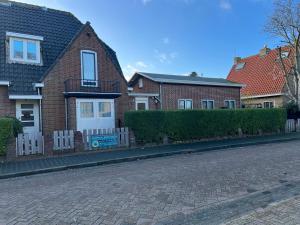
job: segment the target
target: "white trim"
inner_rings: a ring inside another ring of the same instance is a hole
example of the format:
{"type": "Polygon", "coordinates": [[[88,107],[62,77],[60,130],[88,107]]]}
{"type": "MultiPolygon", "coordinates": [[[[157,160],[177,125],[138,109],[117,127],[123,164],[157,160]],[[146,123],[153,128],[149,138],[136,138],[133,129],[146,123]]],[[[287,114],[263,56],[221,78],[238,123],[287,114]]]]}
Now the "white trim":
{"type": "Polygon", "coordinates": [[[177,109],[183,110],[187,110],[193,109],[193,99],[178,99],[178,104],[177,109]],[[179,103],[180,101],[184,101],[184,109],[180,109],[179,107],[179,103]],[[187,109],[186,106],[186,101],[191,101],[191,108],[189,108],[187,109]]]}
{"type": "Polygon", "coordinates": [[[245,96],[243,97],[242,95],[241,99],[247,99],[256,98],[271,97],[278,96],[282,96],[285,94],[283,93],[274,93],[276,94],[271,94],[261,95],[249,96],[245,96]]]}
{"type": "Polygon", "coordinates": [[[9,59],[14,62],[31,63],[36,64],[40,64],[41,62],[41,56],[40,45],[40,41],[25,39],[10,37],[9,40],[9,59]],[[14,58],[14,41],[18,41],[22,42],[23,46],[23,57],[21,58],[14,58]],[[29,42],[34,43],[36,46],[36,59],[34,60],[28,59],[28,49],[27,47],[29,42]]]}
{"type": "Polygon", "coordinates": [[[42,95],[9,95],[9,99],[13,99],[28,100],[26,99],[31,100],[42,99],[42,95]]]}
{"type": "Polygon", "coordinates": [[[95,92],[63,92],[63,94],[96,94],[100,95],[98,94],[105,95],[118,95],[123,93],[109,93],[95,92]]]}
{"type": "Polygon", "coordinates": [[[142,97],[157,97],[160,95],[157,93],[128,93],[129,96],[137,97],[141,96],[142,97]]]}
{"type": "Polygon", "coordinates": [[[94,87],[98,87],[98,67],[97,52],[89,50],[82,50],[80,51],[81,63],[81,80],[82,78],[81,86],[87,86],[94,87]],[[83,53],[87,53],[94,54],[95,66],[95,75],[94,80],[90,80],[91,82],[95,82],[96,84],[95,86],[89,85],[84,85],[84,81],[89,81],[88,79],[84,79],[83,74],[84,70],[83,72],[83,53]]]}
{"type": "Polygon", "coordinates": [[[211,102],[212,100],[213,103],[213,108],[211,109],[215,109],[215,100],[211,99],[201,99],[201,109],[206,109],[206,110],[209,108],[204,108],[203,106],[203,102],[207,102],[207,104],[209,100],[211,102]]]}
{"type": "Polygon", "coordinates": [[[33,40],[43,41],[45,39],[41,36],[38,36],[34,35],[24,34],[12,32],[6,32],[6,36],[13,37],[28,39],[33,40]]]}
{"type": "Polygon", "coordinates": [[[145,105],[145,110],[149,110],[149,101],[148,97],[135,97],[135,110],[138,110],[138,104],[140,103],[144,103],[145,105]]]}
{"type": "Polygon", "coordinates": [[[34,84],[34,88],[43,88],[44,87],[44,83],[34,83],[33,86],[34,84]]]}
{"type": "Polygon", "coordinates": [[[147,78],[153,81],[163,83],[169,83],[186,84],[202,85],[209,86],[222,86],[239,87],[244,87],[247,85],[241,84],[230,83],[212,82],[199,81],[185,80],[167,79],[157,78],[155,79],[151,77],[146,75],[143,73],[138,72],[137,74],[138,74],[147,78]]]}
{"type": "Polygon", "coordinates": [[[10,82],[8,81],[0,81],[0,86],[10,86],[10,82]]]}

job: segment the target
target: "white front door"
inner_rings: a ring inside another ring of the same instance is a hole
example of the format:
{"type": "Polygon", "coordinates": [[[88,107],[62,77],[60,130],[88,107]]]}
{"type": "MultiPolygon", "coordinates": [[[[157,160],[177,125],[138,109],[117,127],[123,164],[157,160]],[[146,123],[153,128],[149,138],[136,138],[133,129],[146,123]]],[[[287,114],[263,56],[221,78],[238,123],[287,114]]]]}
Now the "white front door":
{"type": "Polygon", "coordinates": [[[135,100],[135,109],[138,110],[148,110],[149,108],[148,97],[136,97],[135,100]]]}
{"type": "Polygon", "coordinates": [[[77,130],[82,132],[85,129],[100,129],[115,128],[115,119],[114,104],[114,100],[112,99],[76,99],[76,114],[77,126],[77,130]]]}
{"type": "Polygon", "coordinates": [[[16,104],[16,118],[21,121],[21,122],[23,126],[23,132],[26,133],[35,133],[39,132],[39,107],[38,102],[33,100],[29,100],[19,101],[17,99],[16,104]]]}

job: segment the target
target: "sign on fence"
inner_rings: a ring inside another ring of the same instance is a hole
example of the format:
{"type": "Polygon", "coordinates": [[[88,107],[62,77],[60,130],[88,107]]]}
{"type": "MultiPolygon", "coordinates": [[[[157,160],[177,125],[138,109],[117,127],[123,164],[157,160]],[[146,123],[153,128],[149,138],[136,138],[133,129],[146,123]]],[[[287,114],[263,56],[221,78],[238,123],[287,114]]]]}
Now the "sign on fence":
{"type": "Polygon", "coordinates": [[[18,134],[17,138],[16,139],[16,154],[17,156],[21,156],[37,154],[43,154],[44,152],[44,144],[43,137],[41,132],[37,132],[39,133],[32,133],[18,134]]]}
{"type": "Polygon", "coordinates": [[[92,148],[105,148],[117,146],[118,144],[117,136],[115,135],[93,135],[91,136],[90,137],[90,144],[92,148]]]}
{"type": "Polygon", "coordinates": [[[117,147],[128,147],[129,145],[129,133],[128,128],[115,128],[111,129],[95,129],[83,130],[83,141],[85,150],[91,150],[94,148],[100,148],[98,149],[117,147]]]}
{"type": "Polygon", "coordinates": [[[53,151],[54,150],[63,150],[74,149],[74,131],[72,130],[66,130],[62,131],[63,130],[59,131],[54,131],[53,135],[54,141],[53,151]]]}

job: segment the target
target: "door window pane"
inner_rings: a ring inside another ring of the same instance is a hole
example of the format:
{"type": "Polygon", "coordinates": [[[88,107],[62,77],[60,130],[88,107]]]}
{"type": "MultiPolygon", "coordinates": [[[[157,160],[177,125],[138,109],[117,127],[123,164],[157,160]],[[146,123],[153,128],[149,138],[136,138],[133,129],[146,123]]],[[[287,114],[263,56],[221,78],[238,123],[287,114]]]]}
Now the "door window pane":
{"type": "Polygon", "coordinates": [[[23,57],[23,41],[17,40],[13,40],[13,54],[14,58],[19,59],[23,59],[24,55],[23,57]]]}
{"type": "Polygon", "coordinates": [[[144,103],[137,103],[137,110],[146,110],[146,104],[144,103]]]}
{"type": "Polygon", "coordinates": [[[83,70],[83,79],[86,80],[96,80],[96,73],[95,54],[93,53],[83,52],[82,55],[82,60],[83,66],[82,64],[83,70]]]}
{"type": "Polygon", "coordinates": [[[93,118],[94,116],[93,102],[81,102],[80,105],[80,117],[83,118],[93,118]]]}
{"type": "Polygon", "coordinates": [[[35,42],[27,42],[27,59],[30,60],[37,60],[37,47],[35,42]]]}
{"type": "Polygon", "coordinates": [[[99,117],[111,117],[111,103],[109,102],[99,102],[99,117]]]}

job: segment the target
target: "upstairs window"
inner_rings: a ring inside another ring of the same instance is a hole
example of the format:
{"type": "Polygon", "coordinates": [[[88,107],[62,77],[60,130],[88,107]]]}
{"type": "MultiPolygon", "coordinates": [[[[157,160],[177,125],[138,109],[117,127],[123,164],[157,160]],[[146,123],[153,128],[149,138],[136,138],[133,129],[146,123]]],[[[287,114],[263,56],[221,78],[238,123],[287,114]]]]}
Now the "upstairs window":
{"type": "Polygon", "coordinates": [[[81,64],[82,82],[82,86],[98,86],[97,81],[97,56],[96,52],[86,50],[82,50],[84,51],[81,51],[81,64]]]}
{"type": "Polygon", "coordinates": [[[10,46],[9,44],[10,52],[10,60],[14,62],[28,63],[39,64],[41,63],[40,54],[40,42],[35,40],[24,39],[12,37],[10,37],[9,40],[10,46]]]}

